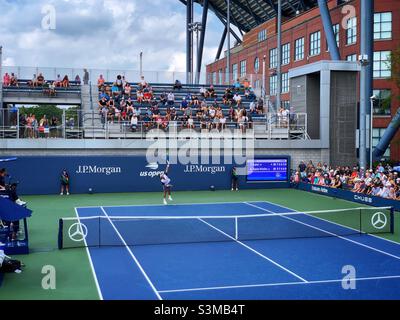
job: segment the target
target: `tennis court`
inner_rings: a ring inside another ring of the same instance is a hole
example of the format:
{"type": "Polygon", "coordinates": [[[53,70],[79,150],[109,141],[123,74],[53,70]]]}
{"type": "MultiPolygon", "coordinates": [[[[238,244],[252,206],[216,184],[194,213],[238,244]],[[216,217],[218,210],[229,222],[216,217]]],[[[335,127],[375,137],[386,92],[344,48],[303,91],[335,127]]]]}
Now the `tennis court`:
{"type": "Polygon", "coordinates": [[[392,213],[388,208],[333,210],[317,212],[303,213],[269,202],[251,202],[194,204],[182,204],[166,206],[151,205],[96,207],[76,208],[77,218],[65,219],[61,228],[64,247],[86,246],[100,296],[104,299],[262,299],[398,299],[400,295],[400,245],[368,233],[386,233],[390,231],[392,213]],[[344,290],[343,286],[345,274],[346,266],[354,267],[357,288],[344,290]],[[373,230],[370,221],[379,212],[384,216],[385,224],[373,230]],[[70,236],[76,225],[86,236],[84,240],[71,240],[70,236]]]}

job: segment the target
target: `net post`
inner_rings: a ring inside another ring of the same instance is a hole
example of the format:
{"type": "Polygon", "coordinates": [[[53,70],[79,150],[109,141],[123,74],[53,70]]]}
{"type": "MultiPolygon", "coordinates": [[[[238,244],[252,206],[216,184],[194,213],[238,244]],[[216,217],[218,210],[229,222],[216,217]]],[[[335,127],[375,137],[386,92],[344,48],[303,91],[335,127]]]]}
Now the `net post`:
{"type": "Polygon", "coordinates": [[[58,240],[58,249],[61,250],[63,249],[63,219],[59,219],[59,223],[58,240]]]}
{"type": "Polygon", "coordinates": [[[235,240],[238,240],[238,217],[235,217],[235,240]]]}
{"type": "Polygon", "coordinates": [[[393,234],[394,234],[394,228],[395,212],[394,207],[391,207],[390,210],[390,233],[393,234]]]}
{"type": "Polygon", "coordinates": [[[362,221],[362,210],[364,209],[360,208],[359,211],[360,211],[359,218],[359,235],[362,235],[363,234],[362,221]]]}

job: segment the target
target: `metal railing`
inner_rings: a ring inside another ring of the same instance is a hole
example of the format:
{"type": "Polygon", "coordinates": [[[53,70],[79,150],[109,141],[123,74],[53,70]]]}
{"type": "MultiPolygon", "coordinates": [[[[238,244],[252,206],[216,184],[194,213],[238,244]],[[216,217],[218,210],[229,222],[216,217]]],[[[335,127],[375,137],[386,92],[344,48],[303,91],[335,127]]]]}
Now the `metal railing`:
{"type": "MultiPolygon", "coordinates": [[[[68,76],[69,81],[75,81],[77,75],[83,85],[86,78],[88,78],[88,83],[97,84],[100,75],[104,78],[105,82],[114,82],[118,75],[125,77],[126,81],[133,83],[139,83],[142,75],[148,83],[164,83],[173,84],[176,80],[180,80],[182,84],[189,84],[186,80],[195,77],[185,72],[173,71],[147,71],[116,69],[71,68],[47,67],[13,66],[3,66],[0,81],[3,81],[3,77],[5,73],[11,74],[14,73],[17,78],[21,80],[31,80],[34,75],[42,74],[46,80],[55,80],[59,77],[68,76]]],[[[262,74],[252,74],[248,73],[244,74],[237,73],[239,72],[229,73],[219,71],[210,73],[204,72],[199,74],[200,84],[207,85],[213,84],[216,85],[233,85],[237,79],[244,83],[246,79],[255,90],[261,90],[262,84],[262,74]]]]}
{"type": "Polygon", "coordinates": [[[307,132],[307,115],[303,113],[292,113],[287,116],[271,113],[261,115],[257,114],[250,115],[249,120],[238,122],[227,117],[224,123],[217,121],[200,121],[195,118],[191,120],[184,120],[180,114],[174,121],[167,121],[164,117],[160,120],[143,121],[143,112],[137,121],[132,121],[127,117],[107,117],[98,111],[86,111],[71,109],[59,110],[58,115],[51,114],[34,116],[34,112],[28,113],[14,107],[0,110],[0,139],[124,139],[148,139],[148,134],[153,129],[160,129],[172,137],[184,131],[194,133],[217,132],[226,132],[223,130],[238,130],[242,132],[254,132],[256,139],[298,139],[305,140],[309,139],[307,132]]]}

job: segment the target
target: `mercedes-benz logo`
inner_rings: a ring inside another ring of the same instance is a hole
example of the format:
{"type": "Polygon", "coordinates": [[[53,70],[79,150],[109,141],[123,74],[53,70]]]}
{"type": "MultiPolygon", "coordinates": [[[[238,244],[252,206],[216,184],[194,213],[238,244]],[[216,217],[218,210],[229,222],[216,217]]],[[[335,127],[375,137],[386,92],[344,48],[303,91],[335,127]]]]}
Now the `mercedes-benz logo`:
{"type": "Polygon", "coordinates": [[[387,222],[387,216],[382,212],[377,212],[372,216],[371,220],[372,226],[377,229],[382,229],[386,226],[387,222]]]}
{"type": "Polygon", "coordinates": [[[80,242],[87,238],[88,230],[85,224],[78,222],[79,223],[75,223],[69,227],[68,232],[69,237],[72,241],[76,242],[80,242]]]}

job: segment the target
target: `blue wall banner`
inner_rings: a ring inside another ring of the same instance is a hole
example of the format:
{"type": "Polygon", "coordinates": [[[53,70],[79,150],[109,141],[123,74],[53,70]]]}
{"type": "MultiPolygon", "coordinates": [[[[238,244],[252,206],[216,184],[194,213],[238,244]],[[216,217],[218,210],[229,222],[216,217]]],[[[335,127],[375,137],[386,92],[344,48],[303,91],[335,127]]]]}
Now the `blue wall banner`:
{"type": "Polygon", "coordinates": [[[315,193],[328,196],[350,201],[376,207],[393,207],[396,211],[400,211],[400,201],[362,194],[352,192],[348,190],[338,189],[315,185],[303,183],[294,184],[293,182],[292,188],[315,193]]]}
{"type": "MultiPolygon", "coordinates": [[[[15,161],[0,164],[7,169],[13,182],[20,181],[18,189],[20,194],[25,195],[59,194],[60,190],[60,177],[62,170],[66,169],[70,176],[71,193],[78,194],[89,193],[90,188],[95,193],[148,192],[162,191],[159,174],[166,169],[166,164],[148,163],[145,156],[74,156],[68,157],[52,156],[44,157],[20,157],[15,161]]],[[[222,156],[219,164],[213,164],[210,157],[209,164],[172,164],[169,175],[172,180],[173,188],[178,191],[195,190],[209,190],[212,185],[216,190],[231,189],[231,170],[234,164],[225,164],[222,156]]],[[[246,183],[246,176],[239,176],[239,188],[243,189],[262,188],[286,188],[290,186],[289,182],[256,183],[246,183]]],[[[288,158],[288,168],[290,168],[290,158],[286,156],[266,157],[264,158],[288,158]]],[[[242,167],[246,165],[236,165],[242,167]]]]}

